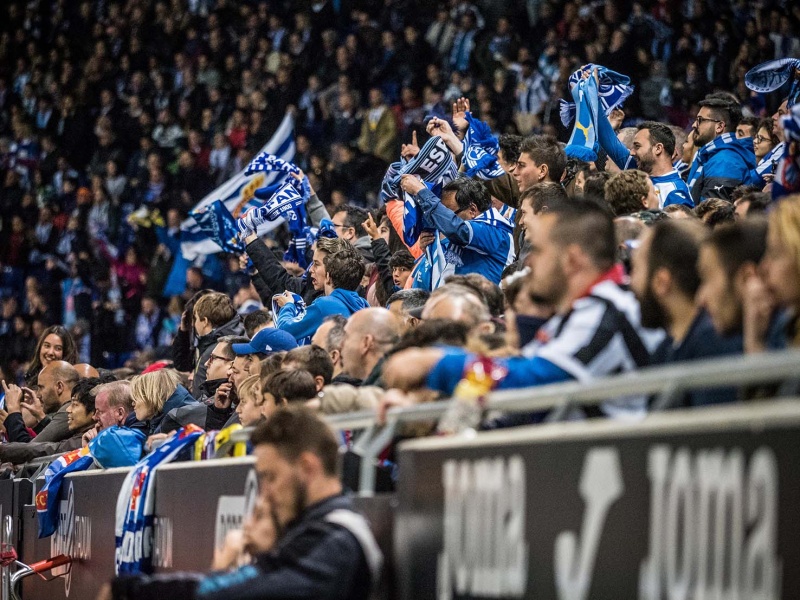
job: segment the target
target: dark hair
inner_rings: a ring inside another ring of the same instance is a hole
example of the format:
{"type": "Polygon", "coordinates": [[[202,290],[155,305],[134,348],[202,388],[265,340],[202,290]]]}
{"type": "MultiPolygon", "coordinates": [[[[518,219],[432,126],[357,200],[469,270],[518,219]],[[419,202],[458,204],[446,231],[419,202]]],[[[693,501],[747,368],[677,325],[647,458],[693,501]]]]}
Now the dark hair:
{"type": "Polygon", "coordinates": [[[524,191],[520,196],[520,206],[525,201],[529,199],[534,214],[538,214],[545,210],[557,207],[566,200],[570,199],[564,187],[559,183],[551,182],[541,182],[524,191]]]}
{"type": "Polygon", "coordinates": [[[667,214],[676,213],[680,212],[689,216],[693,219],[698,218],[694,210],[694,209],[684,204],[671,204],[664,207],[663,212],[667,214]]]}
{"type": "Polygon", "coordinates": [[[739,125],[749,126],[753,128],[755,133],[757,134],[760,124],[763,120],[756,117],[744,117],[739,121],[739,125]]]}
{"type": "Polygon", "coordinates": [[[442,190],[442,198],[446,193],[455,192],[455,199],[459,210],[466,210],[474,203],[479,213],[485,212],[491,205],[491,197],[481,182],[467,177],[458,177],[444,186],[442,190]]]}
{"type": "Polygon", "coordinates": [[[409,311],[414,309],[423,307],[430,296],[430,292],[422,289],[412,288],[414,289],[407,289],[396,292],[389,297],[386,304],[387,307],[395,302],[400,301],[402,302],[402,309],[405,311],[409,311]]]}
{"type": "Polygon", "coordinates": [[[567,200],[558,207],[551,209],[547,214],[554,214],[556,218],[555,224],[550,234],[550,239],[563,248],[571,244],[577,244],[591,259],[598,270],[606,271],[615,263],[617,247],[613,220],[607,209],[594,199],[586,198],[567,200]]]}
{"type": "Polygon", "coordinates": [[[413,269],[415,262],[413,257],[409,251],[405,249],[401,249],[394,253],[389,260],[389,269],[400,268],[404,268],[409,270],[413,269]]]}
{"type": "Polygon", "coordinates": [[[520,154],[527,153],[535,163],[547,165],[549,177],[550,181],[556,182],[560,181],[565,169],[567,160],[565,152],[554,137],[549,135],[534,135],[525,138],[522,142],[520,149],[520,154]]]}
{"type": "Polygon", "coordinates": [[[605,171],[599,171],[589,175],[586,179],[584,185],[584,194],[588,196],[604,197],[604,188],[607,181],[612,177],[612,173],[605,171]]]}
{"type": "Polygon", "coordinates": [[[367,219],[368,213],[367,211],[359,207],[352,205],[346,204],[340,206],[335,209],[334,215],[343,212],[346,214],[343,224],[346,227],[354,228],[357,237],[361,237],[367,234],[362,224],[367,219]]]}
{"type": "Polygon", "coordinates": [[[644,210],[643,199],[647,197],[649,192],[649,178],[646,173],[636,169],[628,169],[620,172],[611,177],[605,185],[604,197],[613,210],[615,216],[625,216],[644,210]]]}
{"type": "Polygon", "coordinates": [[[272,324],[272,319],[268,310],[264,309],[258,309],[245,316],[243,320],[246,335],[251,338],[255,335],[256,331],[263,327],[265,325],[272,324]]]}
{"type": "Polygon", "coordinates": [[[674,152],[676,143],[675,135],[668,125],[654,121],[647,121],[637,125],[637,132],[644,129],[648,130],[651,145],[658,143],[662,144],[667,155],[671,157],[674,152]]]}
{"type": "Polygon", "coordinates": [[[343,344],[344,338],[344,328],[347,322],[347,318],[339,314],[331,315],[323,319],[323,323],[331,322],[334,324],[329,331],[326,342],[329,349],[333,349],[340,350],[343,344]]]}
{"type": "Polygon", "coordinates": [[[718,96],[709,95],[697,105],[701,108],[708,108],[714,118],[725,123],[725,132],[734,132],[742,117],[742,111],[739,104],[730,99],[726,99],[718,96]]]}
{"type": "Polygon", "coordinates": [[[499,152],[502,152],[505,161],[511,163],[516,163],[519,157],[523,139],[523,136],[512,134],[503,134],[498,137],[499,152]]]}
{"type": "Polygon", "coordinates": [[[296,369],[294,370],[280,370],[272,373],[266,377],[262,386],[263,391],[270,393],[275,399],[277,405],[284,401],[288,403],[309,401],[317,396],[316,382],[313,375],[306,370],[296,369]]]}
{"type": "Polygon", "coordinates": [[[284,359],[284,365],[289,362],[298,363],[302,369],[309,372],[315,377],[322,377],[325,385],[329,384],[333,376],[333,363],[327,351],[319,346],[313,345],[306,345],[290,350],[286,355],[284,359]]]}
{"type": "Polygon", "coordinates": [[[771,202],[771,196],[766,193],[758,191],[750,192],[744,195],[739,199],[743,202],[749,202],[749,204],[746,215],[749,217],[755,214],[765,214],[771,202]]]}
{"type": "Polygon", "coordinates": [[[62,360],[74,365],[77,360],[77,349],[74,340],[68,330],[60,325],[52,325],[43,331],[38,340],[35,349],[29,368],[24,377],[28,383],[36,383],[36,378],[43,367],[40,357],[41,349],[44,342],[48,335],[55,334],[61,339],[62,345],[62,360]]]}
{"type": "Polygon", "coordinates": [[[354,291],[359,287],[364,276],[365,270],[365,265],[361,256],[353,247],[339,251],[334,254],[325,256],[323,260],[327,274],[330,277],[333,288],[354,291]]]}
{"type": "Polygon", "coordinates": [[[337,475],[338,444],[336,437],[330,428],[311,411],[303,406],[289,406],[278,410],[267,420],[257,425],[251,437],[251,442],[254,446],[271,444],[286,461],[295,462],[303,452],[311,452],[320,459],[326,475],[332,477],[337,475]]]}
{"type": "Polygon", "coordinates": [[[773,145],[777,145],[780,141],[778,137],[774,133],[774,122],[771,117],[767,117],[762,119],[757,123],[755,131],[756,136],[760,130],[764,129],[769,132],[770,140],[773,145]]]}
{"type": "Polygon", "coordinates": [[[268,355],[268,356],[259,362],[259,372],[258,374],[262,382],[271,374],[282,369],[282,365],[285,359],[287,352],[283,351],[279,351],[268,355]]]}
{"type": "Polygon", "coordinates": [[[84,378],[77,381],[71,391],[71,398],[73,402],[77,402],[81,404],[85,407],[87,413],[91,413],[95,411],[95,396],[90,393],[94,388],[105,383],[110,383],[100,378],[84,378]]]}
{"type": "Polygon", "coordinates": [[[766,252],[767,222],[764,218],[754,218],[735,223],[723,225],[713,230],[703,243],[715,248],[719,260],[725,270],[728,279],[732,280],[739,269],[746,263],[751,263],[758,265],[766,252]]]}
{"type": "Polygon", "coordinates": [[[752,192],[760,192],[763,188],[763,186],[741,184],[735,187],[731,193],[730,201],[733,203],[740,198],[752,192]]]}
{"type": "Polygon", "coordinates": [[[470,324],[460,321],[444,319],[421,320],[418,326],[406,332],[388,354],[393,354],[401,350],[414,347],[427,347],[439,344],[443,345],[461,347],[466,345],[470,329],[470,324]]]}
{"type": "Polygon", "coordinates": [[[502,291],[499,286],[489,281],[486,277],[476,273],[468,273],[468,274],[448,276],[445,281],[446,284],[457,284],[471,289],[481,298],[483,302],[488,308],[490,313],[493,317],[497,317],[503,314],[504,310],[504,300],[502,291]]]}
{"type": "Polygon", "coordinates": [[[218,292],[202,295],[193,306],[193,314],[194,318],[207,318],[212,328],[216,329],[227,323],[237,317],[236,311],[231,301],[230,297],[223,293],[218,292]]]}
{"type": "Polygon", "coordinates": [[[648,278],[652,277],[657,269],[666,268],[670,273],[678,288],[687,296],[693,298],[700,286],[701,281],[697,267],[700,244],[707,230],[699,222],[669,219],[653,224],[648,258],[648,278]]]}
{"type": "Polygon", "coordinates": [[[732,204],[728,201],[717,198],[710,198],[697,205],[695,209],[695,214],[707,225],[712,228],[722,224],[735,221],[735,210],[732,204]]]}

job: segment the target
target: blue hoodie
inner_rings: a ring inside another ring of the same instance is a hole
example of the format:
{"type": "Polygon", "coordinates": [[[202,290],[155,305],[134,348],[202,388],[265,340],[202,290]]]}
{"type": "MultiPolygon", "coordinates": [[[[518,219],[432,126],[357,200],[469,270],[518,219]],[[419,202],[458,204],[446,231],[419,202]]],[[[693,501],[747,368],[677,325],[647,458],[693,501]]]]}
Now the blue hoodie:
{"type": "Polygon", "coordinates": [[[733,133],[725,133],[708,143],[699,150],[692,164],[688,178],[689,188],[696,205],[712,197],[730,200],[733,189],[740,185],[763,185],[761,178],[755,171],[756,163],[752,138],[736,138],[733,133]]]}
{"type": "Polygon", "coordinates": [[[278,314],[277,321],[277,327],[293,335],[300,345],[306,344],[320,326],[325,318],[332,315],[338,314],[348,317],[359,310],[369,308],[369,304],[354,291],[337,288],[329,295],[318,298],[302,313],[295,303],[288,303],[283,306],[278,314]]]}

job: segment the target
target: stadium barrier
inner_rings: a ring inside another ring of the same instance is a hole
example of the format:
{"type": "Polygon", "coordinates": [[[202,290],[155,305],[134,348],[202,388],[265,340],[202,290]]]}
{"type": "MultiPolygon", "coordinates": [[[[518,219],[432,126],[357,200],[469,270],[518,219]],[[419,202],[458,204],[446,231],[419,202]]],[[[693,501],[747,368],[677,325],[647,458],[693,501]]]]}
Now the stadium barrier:
{"type": "MultiPolygon", "coordinates": [[[[398,452],[400,472],[396,496],[374,495],[362,476],[359,506],[370,518],[390,568],[380,598],[518,597],[579,600],[600,597],[678,598],[725,597],[800,598],[800,575],[791,566],[800,564],[800,525],[794,514],[800,502],[800,401],[783,400],[654,414],[636,423],[601,421],[563,423],[447,438],[424,438],[402,443],[398,452]]],[[[64,552],[74,557],[73,565],[50,582],[33,576],[23,580],[23,599],[92,598],[114,572],[114,512],[126,468],[69,474],[62,489],[60,529],[50,538],[38,540],[32,483],[25,479],[0,481],[0,514],[14,521],[12,538],[26,564],[64,552]]],[[[156,474],[155,571],[207,570],[215,547],[230,529],[238,525],[257,494],[251,457],[165,465],[156,474]]],[[[757,384],[791,379],[800,375],[800,352],[788,352],[644,371],[583,386],[569,384],[491,394],[486,407],[511,412],[559,408],[637,394],[674,394],[686,388],[757,384]]],[[[366,430],[354,445],[362,454],[362,475],[375,472],[370,457],[401,422],[438,419],[450,403],[439,402],[389,411],[387,427],[376,427],[373,414],[338,415],[329,419],[334,428],[366,430]]]]}

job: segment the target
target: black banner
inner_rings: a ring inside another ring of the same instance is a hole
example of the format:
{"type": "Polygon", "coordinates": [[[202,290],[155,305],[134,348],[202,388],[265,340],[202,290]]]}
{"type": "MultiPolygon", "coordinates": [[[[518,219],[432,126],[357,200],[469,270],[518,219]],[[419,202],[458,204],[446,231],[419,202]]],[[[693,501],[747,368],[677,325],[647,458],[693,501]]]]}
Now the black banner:
{"type": "Polygon", "coordinates": [[[401,446],[395,545],[401,597],[410,600],[462,598],[516,598],[574,600],[617,598],[644,600],[718,598],[800,599],[800,521],[797,517],[800,495],[800,402],[785,402],[657,415],[639,424],[592,422],[526,428],[481,434],[471,439],[425,439],[401,446]]]}

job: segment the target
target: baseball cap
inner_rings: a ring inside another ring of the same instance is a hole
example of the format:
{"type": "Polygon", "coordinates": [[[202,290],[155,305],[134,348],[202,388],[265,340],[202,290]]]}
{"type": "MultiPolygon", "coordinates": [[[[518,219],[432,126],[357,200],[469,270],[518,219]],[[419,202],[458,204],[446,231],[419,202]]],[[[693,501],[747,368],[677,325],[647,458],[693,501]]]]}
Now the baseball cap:
{"type": "Polygon", "coordinates": [[[294,336],[282,330],[268,327],[257,332],[250,341],[249,343],[233,344],[231,347],[235,355],[244,355],[258,353],[268,354],[283,351],[287,351],[296,348],[297,344],[294,336]]]}

